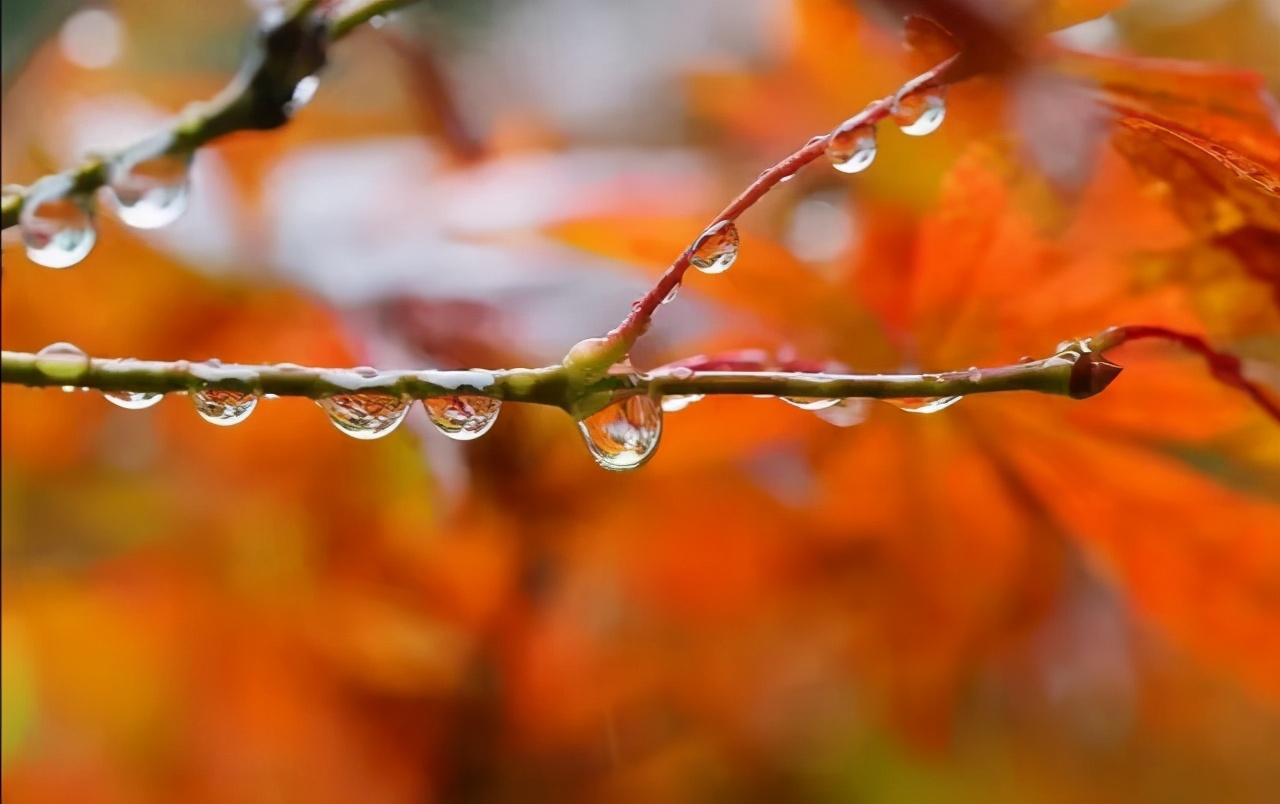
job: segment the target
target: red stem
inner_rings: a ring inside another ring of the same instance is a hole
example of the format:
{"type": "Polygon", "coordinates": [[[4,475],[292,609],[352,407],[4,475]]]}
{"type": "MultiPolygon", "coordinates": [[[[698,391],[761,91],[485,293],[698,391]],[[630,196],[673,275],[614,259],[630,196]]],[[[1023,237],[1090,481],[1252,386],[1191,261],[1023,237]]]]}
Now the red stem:
{"type": "MultiPolygon", "coordinates": [[[[813,138],[801,148],[762,173],[709,224],[707,228],[722,222],[734,220],[752,206],[772,188],[823,154],[831,132],[813,138]]],[[[628,349],[647,328],[654,313],[665,298],[680,282],[690,263],[692,243],[665,271],[653,288],[633,303],[630,314],[606,336],[607,343],[613,346],[623,342],[628,349]]],[[[958,56],[953,56],[904,84],[898,92],[869,104],[863,111],[833,129],[875,124],[890,114],[897,99],[913,91],[933,84],[955,61],[958,56]]]]}
{"type": "Polygon", "coordinates": [[[1110,328],[1089,342],[1096,351],[1104,351],[1134,340],[1153,338],[1170,341],[1201,356],[1206,362],[1213,377],[1224,384],[1244,392],[1273,419],[1280,423],[1280,405],[1268,395],[1261,385],[1245,377],[1241,359],[1237,356],[1215,350],[1201,337],[1157,326],[1145,325],[1128,325],[1110,328]]]}

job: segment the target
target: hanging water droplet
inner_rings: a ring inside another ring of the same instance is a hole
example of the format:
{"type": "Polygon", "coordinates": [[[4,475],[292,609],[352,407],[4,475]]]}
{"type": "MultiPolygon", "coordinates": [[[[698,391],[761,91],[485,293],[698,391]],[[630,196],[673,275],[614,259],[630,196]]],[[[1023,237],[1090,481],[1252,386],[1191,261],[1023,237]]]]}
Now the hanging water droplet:
{"type": "Polygon", "coordinates": [[[189,175],[193,153],[162,155],[133,162],[119,162],[112,167],[108,188],[118,217],[127,225],[141,229],[153,229],[166,226],[177,220],[186,210],[190,193],[189,175]]]}
{"type": "Polygon", "coordinates": [[[668,304],[676,299],[680,288],[680,284],[676,284],[662,300],[661,304],[668,304]]]}
{"type": "Polygon", "coordinates": [[[906,412],[921,414],[927,414],[937,412],[949,407],[961,400],[962,396],[951,396],[947,397],[923,397],[896,399],[888,399],[884,401],[906,412]]]}
{"type": "Polygon", "coordinates": [[[500,400],[479,396],[450,396],[426,398],[422,401],[432,423],[443,434],[457,440],[472,440],[485,434],[496,420],[501,406],[500,400]]]}
{"type": "Polygon", "coordinates": [[[683,410],[693,403],[698,402],[704,399],[704,395],[700,394],[691,394],[689,395],[671,395],[663,397],[660,404],[662,411],[667,413],[676,412],[683,410]]]}
{"type": "Polygon", "coordinates": [[[106,400],[119,407],[131,410],[139,410],[148,408],[160,402],[164,395],[154,392],[110,391],[103,394],[106,400]]]}
{"type": "Polygon", "coordinates": [[[944,95],[940,88],[925,88],[910,93],[896,100],[892,113],[895,121],[903,133],[914,136],[925,136],[937,130],[945,119],[946,109],[944,95]]]}
{"type": "Polygon", "coordinates": [[[47,377],[68,382],[78,379],[90,369],[90,360],[87,354],[77,346],[63,341],[45,346],[37,353],[34,361],[37,369],[47,377]]]}
{"type": "Polygon", "coordinates": [[[723,221],[708,228],[695,242],[690,253],[690,264],[704,273],[711,274],[722,273],[730,267],[737,257],[739,248],[739,235],[735,224],[731,221],[723,221]]]}
{"type": "Polygon", "coordinates": [[[221,426],[230,426],[245,420],[255,408],[259,399],[252,393],[215,389],[204,389],[192,393],[193,403],[198,414],[206,421],[221,426]]]}
{"type": "Polygon", "coordinates": [[[91,200],[84,196],[61,196],[42,200],[35,196],[29,196],[23,206],[19,218],[20,231],[28,258],[42,266],[55,269],[63,269],[79,263],[90,253],[96,241],[96,234],[91,200]]]}
{"type": "Polygon", "coordinates": [[[815,411],[815,415],[822,420],[839,427],[847,427],[859,424],[866,420],[868,409],[867,400],[859,398],[842,399],[835,405],[815,411]]]}
{"type": "Polygon", "coordinates": [[[877,152],[876,132],[874,126],[863,124],[847,128],[841,127],[831,134],[825,152],[828,159],[837,170],[851,174],[861,172],[870,166],[874,160],[877,152]]]}
{"type": "Polygon", "coordinates": [[[328,415],[333,424],[342,432],[361,440],[372,440],[389,434],[403,421],[409,409],[409,401],[398,397],[370,394],[340,394],[321,399],[316,402],[328,415]]]}
{"type": "Polygon", "coordinates": [[[291,99],[285,106],[285,112],[290,118],[303,108],[312,100],[318,89],[320,81],[319,76],[311,75],[303,78],[296,83],[291,99]]]}
{"type": "Polygon", "coordinates": [[[841,403],[842,399],[806,397],[779,397],[782,401],[803,410],[816,411],[832,407],[841,403]]]}
{"type": "Polygon", "coordinates": [[[659,441],[662,427],[662,410],[658,403],[648,396],[636,395],[610,405],[579,422],[578,426],[593,457],[599,465],[608,470],[617,471],[632,469],[641,465],[651,457],[659,441]]]}

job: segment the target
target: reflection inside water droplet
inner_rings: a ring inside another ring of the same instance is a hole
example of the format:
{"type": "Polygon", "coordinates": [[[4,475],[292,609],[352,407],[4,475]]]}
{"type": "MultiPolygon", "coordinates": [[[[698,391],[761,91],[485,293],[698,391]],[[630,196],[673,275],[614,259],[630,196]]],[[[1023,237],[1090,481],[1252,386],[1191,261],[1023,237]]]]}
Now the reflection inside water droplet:
{"type": "Polygon", "coordinates": [[[406,416],[410,405],[408,400],[396,397],[378,394],[339,394],[317,400],[317,404],[326,412],[334,426],[348,435],[361,440],[373,440],[384,436],[396,429],[406,416]]]}
{"type": "Polygon", "coordinates": [[[914,136],[924,136],[936,131],[943,122],[946,112],[945,100],[942,90],[935,88],[924,88],[908,94],[898,99],[891,114],[903,133],[914,136]]]}
{"type": "Polygon", "coordinates": [[[868,408],[867,400],[859,398],[842,399],[835,405],[815,411],[815,415],[822,420],[839,427],[847,427],[860,424],[867,418],[868,408]]]}
{"type": "Polygon", "coordinates": [[[320,82],[319,76],[314,75],[303,77],[295,86],[293,95],[285,107],[285,114],[291,117],[307,105],[317,92],[320,82]]]}
{"type": "Polygon", "coordinates": [[[177,155],[163,155],[131,163],[123,161],[112,166],[108,187],[117,215],[127,225],[142,229],[153,229],[166,226],[177,220],[187,208],[190,189],[189,172],[193,157],[192,153],[177,155]]]}
{"type": "Polygon", "coordinates": [[[253,393],[214,389],[203,389],[193,393],[191,398],[198,414],[206,421],[221,426],[230,426],[245,420],[255,408],[258,400],[253,393]]]}
{"type": "Polygon", "coordinates": [[[160,402],[163,394],[151,392],[109,391],[102,394],[106,400],[119,407],[131,410],[139,410],[149,408],[160,402]]]}
{"type": "Polygon", "coordinates": [[[579,422],[579,429],[593,457],[600,466],[613,471],[632,470],[647,461],[653,454],[659,441],[662,427],[662,410],[656,401],[647,396],[636,395],[612,404],[579,422]]]}
{"type": "Polygon", "coordinates": [[[67,196],[42,200],[33,195],[26,199],[19,216],[19,226],[28,259],[42,266],[55,269],[67,268],[81,262],[91,251],[96,241],[96,230],[93,218],[92,200],[85,196],[67,196]]]}
{"type": "Polygon", "coordinates": [[[738,255],[739,247],[739,234],[735,224],[731,221],[722,221],[707,229],[695,242],[690,253],[690,264],[704,273],[711,274],[722,273],[732,265],[738,255]]]}
{"type": "Polygon", "coordinates": [[[433,425],[443,434],[457,440],[469,440],[477,438],[484,434],[492,427],[499,413],[501,404],[500,400],[479,396],[448,396],[423,399],[423,404],[433,425]]]}
{"type": "Polygon", "coordinates": [[[873,163],[877,152],[876,133],[873,125],[856,125],[848,128],[842,127],[832,133],[825,151],[827,158],[837,170],[851,174],[863,171],[873,163]]]}
{"type": "Polygon", "coordinates": [[[87,354],[77,346],[63,341],[45,346],[35,355],[35,366],[44,376],[63,381],[72,381],[78,379],[89,370],[90,360],[87,354]]]}
{"type": "Polygon", "coordinates": [[[704,399],[704,395],[700,394],[691,394],[689,395],[672,395],[663,397],[661,401],[660,406],[663,412],[677,412],[683,410],[692,404],[700,401],[704,399]]]}
{"type": "Polygon", "coordinates": [[[781,401],[803,410],[814,411],[825,409],[840,404],[841,399],[808,397],[780,397],[781,401]]]}
{"type": "Polygon", "coordinates": [[[921,414],[927,414],[937,412],[949,407],[961,400],[962,396],[951,396],[947,397],[921,397],[897,399],[887,399],[883,401],[906,412],[921,414]]]}

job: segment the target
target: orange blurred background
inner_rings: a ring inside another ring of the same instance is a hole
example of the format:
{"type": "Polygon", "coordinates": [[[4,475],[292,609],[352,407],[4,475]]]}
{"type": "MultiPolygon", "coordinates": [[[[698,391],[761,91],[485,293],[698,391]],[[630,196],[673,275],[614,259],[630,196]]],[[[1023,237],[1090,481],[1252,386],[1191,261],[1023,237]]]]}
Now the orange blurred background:
{"type": "MultiPolygon", "coordinates": [[[[419,405],[399,431],[373,444],[343,437],[307,399],[266,400],[238,427],[209,427],[177,396],[147,411],[118,410],[95,394],[3,387],[3,797],[6,802],[860,802],[870,804],[1190,802],[1275,802],[1280,779],[1280,429],[1192,359],[1156,346],[1117,351],[1125,375],[1087,402],[1022,394],[979,396],[931,417],[875,405],[864,423],[842,429],[773,400],[718,398],[668,416],[657,457],[635,473],[600,471],[562,412],[510,404],[485,438],[460,445],[435,434],[419,405]]],[[[894,22],[901,4],[774,0],[434,2],[406,10],[335,45],[315,100],[281,131],[234,135],[198,153],[189,212],[169,229],[138,233],[102,213],[97,248],[81,266],[54,272],[31,264],[5,233],[1,335],[11,351],[68,340],[97,356],[396,367],[541,366],[616,323],[635,297],[757,172],[900,85],[915,69],[894,22]]],[[[951,91],[944,128],[922,140],[881,127],[877,162],[854,178],[815,163],[742,217],[742,256],[725,276],[693,276],[632,355],[639,367],[745,346],[842,361],[857,370],[941,370],[1010,363],[1117,323],[1167,324],[1204,333],[1273,385],[1280,374],[1279,275],[1221,245],[1237,229],[1280,232],[1280,211],[1196,191],[1109,130],[1088,104],[1072,106],[1047,83],[976,80],[951,91]],[[1043,156],[1090,144],[1057,173],[1043,156]]],[[[235,2],[120,0],[109,5],[5,0],[3,180],[23,183],[150,132],[190,101],[215,94],[233,70],[255,7],[235,2]]],[[[1280,14],[1271,0],[1143,0],[1053,35],[1057,44],[1097,54],[1204,59],[1261,73],[1273,93],[1280,88],[1280,14]]],[[[1213,73],[1205,109],[1248,81],[1213,73]]],[[[1273,125],[1248,129],[1261,152],[1280,153],[1273,125]]]]}

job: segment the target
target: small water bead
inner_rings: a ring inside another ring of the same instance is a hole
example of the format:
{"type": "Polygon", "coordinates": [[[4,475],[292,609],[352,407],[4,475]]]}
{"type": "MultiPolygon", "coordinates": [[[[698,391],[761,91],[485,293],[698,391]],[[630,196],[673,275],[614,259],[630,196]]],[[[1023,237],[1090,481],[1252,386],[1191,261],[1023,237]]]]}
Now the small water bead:
{"type": "Polygon", "coordinates": [[[661,303],[664,305],[670,303],[676,299],[681,286],[677,283],[663,299],[661,303]]]}
{"type": "Polygon", "coordinates": [[[780,397],[781,401],[803,410],[816,411],[832,407],[840,404],[842,400],[837,398],[792,397],[780,397]]]}
{"type": "Polygon", "coordinates": [[[19,225],[27,256],[31,261],[48,268],[61,269],[70,267],[82,261],[91,251],[96,241],[96,234],[91,199],[77,195],[43,199],[29,197],[23,206],[19,218],[19,225]]]}
{"type": "Polygon", "coordinates": [[[705,274],[718,274],[727,270],[736,259],[739,249],[739,234],[735,224],[731,221],[721,221],[706,230],[695,242],[691,250],[690,263],[705,274]]]}
{"type": "Polygon", "coordinates": [[[112,167],[108,187],[118,217],[127,225],[141,229],[154,229],[164,227],[176,221],[187,209],[190,192],[190,171],[193,155],[188,153],[158,156],[134,162],[119,162],[112,167]]]}
{"type": "Polygon", "coordinates": [[[291,98],[285,107],[285,112],[290,118],[307,105],[312,99],[319,88],[320,80],[315,74],[303,78],[296,84],[291,98]]]}
{"type": "Polygon", "coordinates": [[[825,153],[828,159],[837,170],[850,174],[861,172],[873,164],[877,151],[875,126],[863,124],[847,128],[841,127],[831,134],[825,153]]]}
{"type": "Polygon", "coordinates": [[[817,410],[814,414],[822,420],[839,427],[847,427],[860,424],[867,418],[868,408],[867,400],[859,398],[852,398],[838,401],[836,405],[817,410]]]}
{"type": "Polygon", "coordinates": [[[90,359],[86,353],[75,345],[63,341],[45,346],[37,353],[34,361],[37,369],[47,377],[68,382],[78,379],[90,369],[90,359]]]}
{"type": "Polygon", "coordinates": [[[410,401],[402,398],[377,394],[339,394],[317,400],[317,404],[326,412],[334,426],[348,435],[361,440],[373,440],[384,436],[396,429],[408,413],[410,401]]]}
{"type": "Polygon", "coordinates": [[[153,392],[108,391],[103,394],[106,400],[119,407],[131,410],[142,410],[153,406],[159,403],[163,397],[161,393],[153,392]]]}
{"type": "Polygon", "coordinates": [[[204,389],[192,393],[193,403],[198,414],[205,420],[218,426],[230,426],[245,420],[256,407],[258,399],[253,393],[215,389],[204,389]]]}
{"type": "Polygon", "coordinates": [[[900,98],[895,102],[892,113],[895,121],[903,133],[913,136],[924,136],[932,133],[938,129],[945,118],[946,110],[944,95],[939,88],[925,88],[908,94],[900,98]]]}
{"type": "Polygon", "coordinates": [[[492,427],[500,411],[501,400],[480,396],[448,396],[423,399],[423,404],[433,425],[444,435],[457,440],[471,440],[482,436],[492,427]]]}
{"type": "Polygon", "coordinates": [[[925,397],[894,399],[888,399],[884,401],[906,412],[920,414],[927,414],[937,412],[949,407],[961,400],[963,396],[951,396],[947,397],[925,397]]]}
{"type": "Polygon", "coordinates": [[[589,450],[598,464],[609,471],[620,471],[637,468],[651,457],[659,441],[662,427],[662,410],[657,401],[647,396],[635,395],[613,404],[580,421],[578,425],[589,450]]]}
{"type": "Polygon", "coordinates": [[[663,397],[660,404],[662,411],[666,413],[676,412],[683,410],[693,403],[698,402],[704,399],[704,395],[700,394],[691,394],[689,395],[672,395],[663,397]]]}

